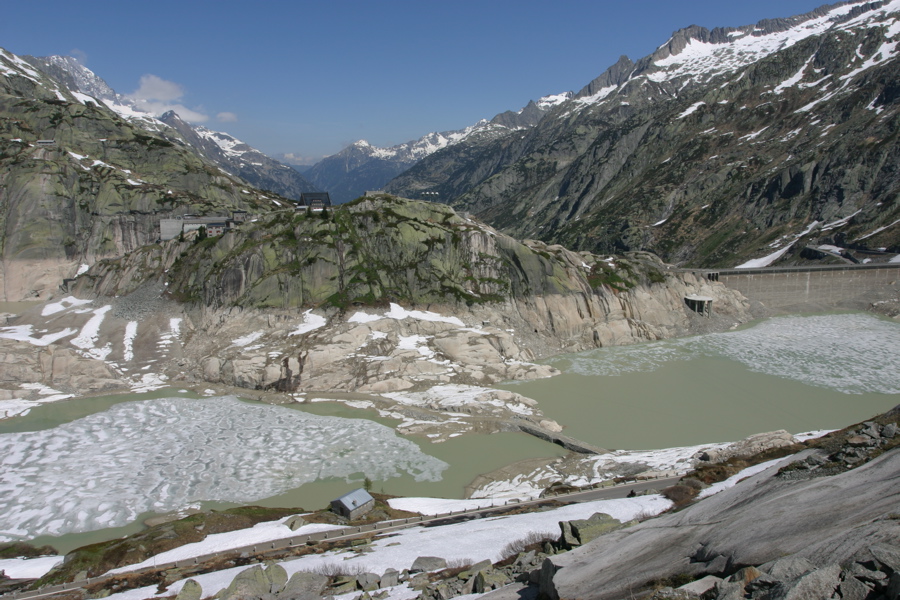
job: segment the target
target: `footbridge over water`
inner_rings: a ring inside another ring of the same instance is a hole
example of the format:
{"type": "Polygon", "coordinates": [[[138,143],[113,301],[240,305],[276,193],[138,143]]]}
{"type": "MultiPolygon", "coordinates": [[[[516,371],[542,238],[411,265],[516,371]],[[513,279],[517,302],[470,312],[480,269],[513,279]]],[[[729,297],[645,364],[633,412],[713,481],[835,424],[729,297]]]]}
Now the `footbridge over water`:
{"type": "Polygon", "coordinates": [[[837,309],[865,309],[876,302],[900,298],[900,263],[880,263],[874,264],[813,266],[807,267],[774,267],[747,269],[682,269],[714,281],[719,281],[728,287],[739,291],[749,299],[759,301],[770,309],[787,312],[810,311],[837,309]]]}

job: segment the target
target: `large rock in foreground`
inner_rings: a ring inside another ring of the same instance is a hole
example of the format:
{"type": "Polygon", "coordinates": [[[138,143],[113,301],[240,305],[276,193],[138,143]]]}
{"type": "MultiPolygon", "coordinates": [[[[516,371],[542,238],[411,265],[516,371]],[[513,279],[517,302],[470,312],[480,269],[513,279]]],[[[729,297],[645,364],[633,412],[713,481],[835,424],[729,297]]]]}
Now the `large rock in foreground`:
{"type": "Polygon", "coordinates": [[[776,475],[777,465],[685,510],[655,519],[604,536],[570,552],[550,558],[544,566],[543,594],[550,598],[610,599],[623,597],[652,581],[680,575],[732,574],[742,565],[765,565],[787,556],[805,559],[818,570],[801,582],[812,589],[851,587],[853,582],[840,582],[832,565],[888,564],[900,545],[900,525],[896,518],[900,453],[895,448],[859,468],[833,476],[798,481],[776,475]]]}

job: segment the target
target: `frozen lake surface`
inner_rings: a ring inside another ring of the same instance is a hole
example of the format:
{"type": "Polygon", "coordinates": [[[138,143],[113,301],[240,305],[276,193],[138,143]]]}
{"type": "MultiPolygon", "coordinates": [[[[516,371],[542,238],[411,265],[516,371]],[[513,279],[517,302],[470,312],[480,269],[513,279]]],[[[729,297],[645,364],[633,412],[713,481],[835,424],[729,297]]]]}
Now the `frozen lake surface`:
{"type": "Polygon", "coordinates": [[[205,399],[168,398],[118,404],[109,409],[45,431],[0,434],[0,541],[44,535],[55,535],[125,525],[147,511],[168,512],[202,500],[245,503],[273,496],[323,477],[383,480],[409,473],[417,480],[438,481],[448,464],[424,453],[414,442],[400,437],[389,427],[367,420],[320,416],[276,406],[247,404],[231,396],[205,399]]]}
{"type": "Polygon", "coordinates": [[[685,361],[705,357],[724,357],[741,363],[751,370],[849,394],[869,393],[900,394],[900,325],[865,314],[832,314],[828,315],[780,317],[763,321],[749,328],[736,331],[622,347],[606,348],[568,356],[567,372],[584,375],[620,375],[625,373],[654,371],[670,361],[685,361]]]}

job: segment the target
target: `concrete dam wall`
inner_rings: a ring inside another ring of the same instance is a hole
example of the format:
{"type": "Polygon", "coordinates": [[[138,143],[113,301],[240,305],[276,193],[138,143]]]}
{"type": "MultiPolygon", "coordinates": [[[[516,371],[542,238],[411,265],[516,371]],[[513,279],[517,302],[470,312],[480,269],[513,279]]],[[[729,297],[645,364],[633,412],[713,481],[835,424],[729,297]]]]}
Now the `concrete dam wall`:
{"type": "Polygon", "coordinates": [[[787,267],[756,269],[696,270],[695,273],[720,282],[732,289],[738,290],[748,298],[763,303],[766,307],[777,311],[792,312],[808,310],[849,309],[866,309],[874,302],[898,297],[900,293],[900,263],[881,263],[876,265],[834,265],[818,267],[787,267]]]}

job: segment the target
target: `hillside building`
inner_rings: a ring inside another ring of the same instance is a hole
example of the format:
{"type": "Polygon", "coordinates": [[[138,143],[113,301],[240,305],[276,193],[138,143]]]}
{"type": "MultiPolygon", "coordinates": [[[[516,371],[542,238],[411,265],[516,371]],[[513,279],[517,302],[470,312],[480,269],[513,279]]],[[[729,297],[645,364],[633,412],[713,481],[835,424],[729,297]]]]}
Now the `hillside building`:
{"type": "Polygon", "coordinates": [[[332,203],[328,192],[303,192],[297,205],[297,208],[309,208],[312,210],[323,210],[324,208],[332,206],[332,203]]]}
{"type": "Polygon", "coordinates": [[[331,505],[332,511],[349,519],[354,520],[366,514],[374,508],[375,500],[368,492],[360,488],[331,501],[331,505]]]}
{"type": "Polygon", "coordinates": [[[248,213],[244,211],[234,211],[230,217],[218,216],[201,217],[189,215],[181,217],[165,219],[160,219],[160,241],[167,241],[175,238],[182,234],[205,227],[208,236],[218,236],[244,222],[248,219],[248,213]]]}

